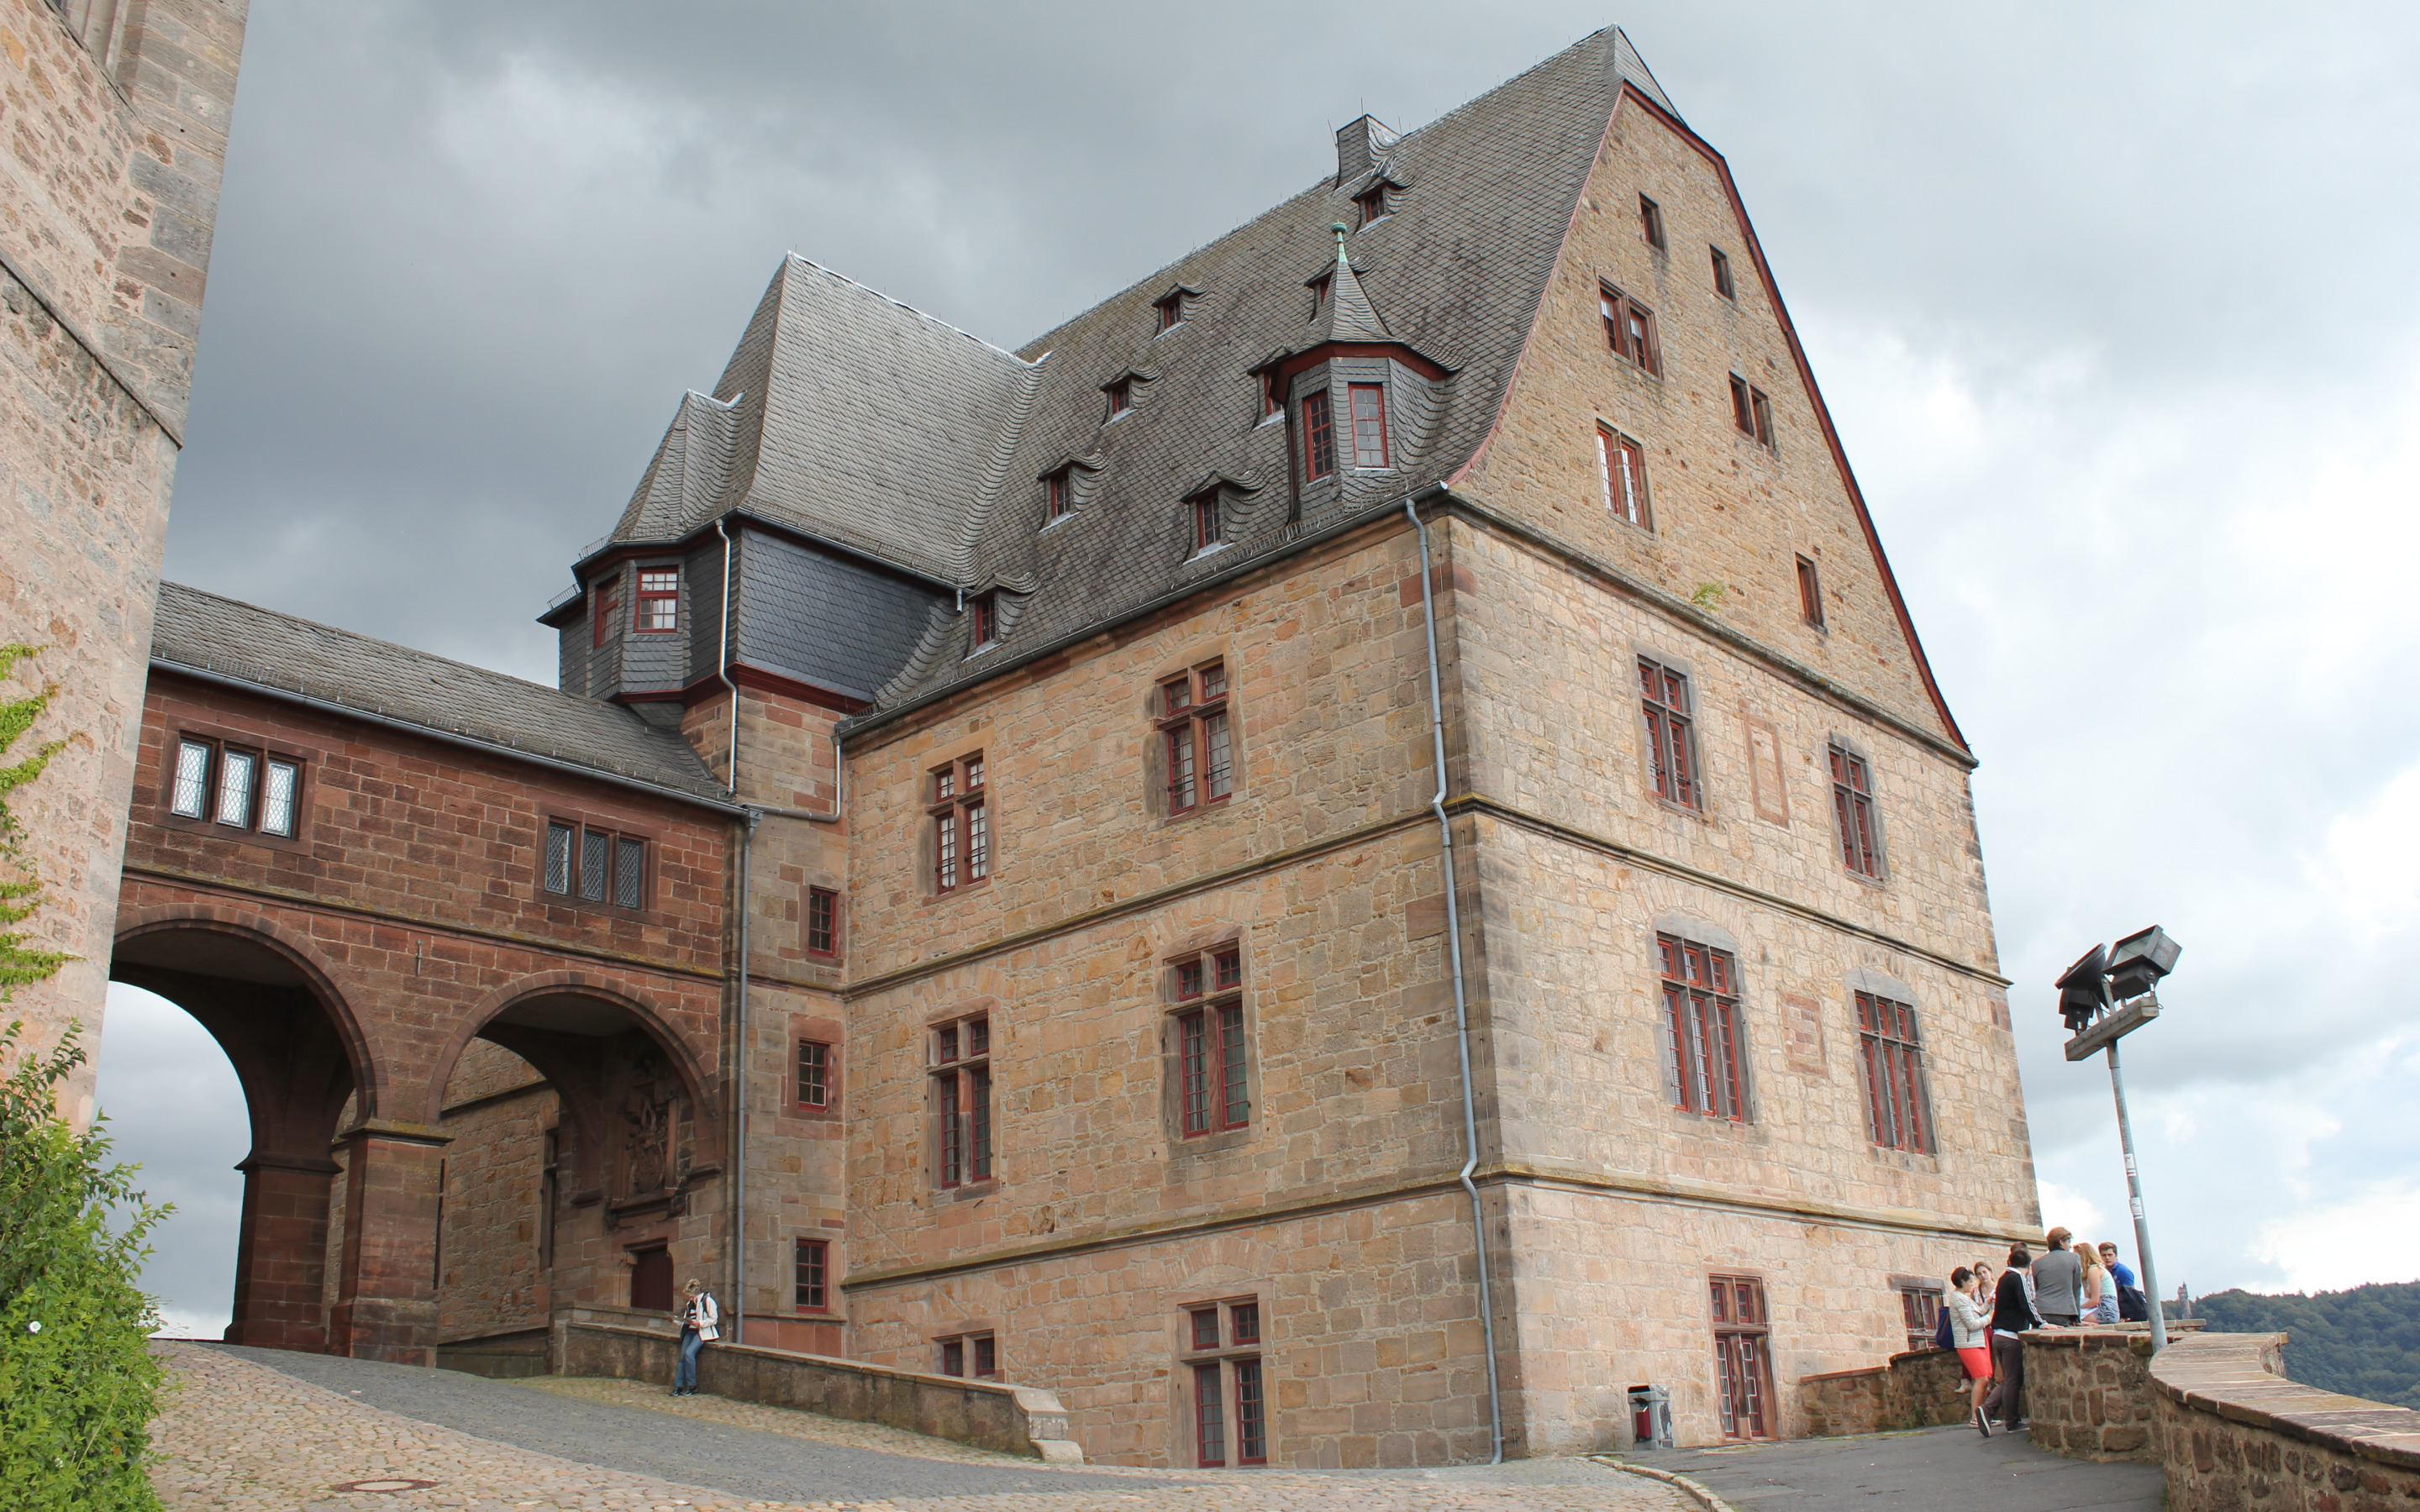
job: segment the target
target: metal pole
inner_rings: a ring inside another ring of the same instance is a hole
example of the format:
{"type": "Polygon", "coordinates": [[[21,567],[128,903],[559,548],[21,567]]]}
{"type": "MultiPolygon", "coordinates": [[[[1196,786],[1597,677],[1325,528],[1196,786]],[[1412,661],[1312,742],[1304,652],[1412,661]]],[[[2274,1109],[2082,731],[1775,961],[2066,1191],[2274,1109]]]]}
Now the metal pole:
{"type": "Polygon", "coordinates": [[[2121,1071],[2118,1040],[2111,1040],[2106,1051],[2117,1111],[2145,1295],[2147,1299],[2152,1348],[2155,1353],[2166,1346],[2167,1338],[2161,1295],[2158,1286],[2121,1071]]]}

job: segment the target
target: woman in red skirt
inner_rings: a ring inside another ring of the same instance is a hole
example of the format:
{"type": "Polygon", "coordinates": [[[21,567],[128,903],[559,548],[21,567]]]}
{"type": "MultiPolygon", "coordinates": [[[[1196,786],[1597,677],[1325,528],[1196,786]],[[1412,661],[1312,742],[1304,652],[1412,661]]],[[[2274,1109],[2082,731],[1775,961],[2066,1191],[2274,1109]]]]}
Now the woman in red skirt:
{"type": "Polygon", "coordinates": [[[1988,1340],[1989,1312],[1978,1299],[1980,1283],[1976,1273],[1963,1266],[1950,1273],[1951,1289],[1945,1300],[1952,1317],[1952,1342],[1970,1385],[1972,1420],[1987,1439],[1991,1430],[1981,1406],[1993,1374],[1992,1357],[1988,1340]]]}

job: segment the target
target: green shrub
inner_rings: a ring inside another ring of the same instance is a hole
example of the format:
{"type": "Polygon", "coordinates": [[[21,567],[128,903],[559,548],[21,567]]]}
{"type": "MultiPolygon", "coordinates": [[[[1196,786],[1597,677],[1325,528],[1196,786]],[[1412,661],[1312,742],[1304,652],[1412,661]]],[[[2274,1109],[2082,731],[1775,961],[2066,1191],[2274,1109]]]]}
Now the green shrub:
{"type": "MultiPolygon", "coordinates": [[[[146,1347],[157,1314],[138,1283],[148,1249],[144,1237],[168,1210],[147,1204],[132,1184],[134,1167],[108,1163],[110,1142],[100,1124],[79,1134],[54,1114],[54,1090],[85,1057],[70,1033],[46,1059],[23,1055],[0,1089],[0,1483],[12,1512],[156,1512],[160,1505],[147,1474],[148,1426],[157,1410],[163,1373],[146,1347]]],[[[12,1023],[0,1037],[0,1064],[13,1057],[21,1026],[12,1023]]]]}

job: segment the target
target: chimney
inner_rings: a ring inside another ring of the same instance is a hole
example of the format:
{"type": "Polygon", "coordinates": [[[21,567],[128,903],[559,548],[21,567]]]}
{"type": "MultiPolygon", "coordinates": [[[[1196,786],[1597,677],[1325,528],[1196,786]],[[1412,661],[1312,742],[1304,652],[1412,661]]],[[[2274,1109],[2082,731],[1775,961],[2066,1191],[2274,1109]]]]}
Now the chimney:
{"type": "Polygon", "coordinates": [[[1336,132],[1339,163],[1338,187],[1342,187],[1365,175],[1381,162],[1386,152],[1398,139],[1396,133],[1372,116],[1364,115],[1336,132]]]}

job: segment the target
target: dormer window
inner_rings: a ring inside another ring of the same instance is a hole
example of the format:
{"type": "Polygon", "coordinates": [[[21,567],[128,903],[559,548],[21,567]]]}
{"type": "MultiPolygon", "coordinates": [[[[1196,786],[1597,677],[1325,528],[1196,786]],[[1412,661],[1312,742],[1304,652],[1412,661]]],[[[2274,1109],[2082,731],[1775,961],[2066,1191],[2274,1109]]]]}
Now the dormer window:
{"type": "Polygon", "coordinates": [[[1185,316],[1184,313],[1185,294],[1182,289],[1171,293],[1155,302],[1157,331],[1165,332],[1181,323],[1185,316]]]}
{"type": "Polygon", "coordinates": [[[611,637],[613,625],[618,612],[619,595],[619,579],[613,579],[599,582],[593,591],[592,629],[592,646],[601,648],[611,637]]]}
{"type": "Polygon", "coordinates": [[[1204,551],[1222,543],[1223,539],[1218,491],[1213,489],[1194,497],[1189,502],[1190,521],[1195,552],[1204,551]]]}
{"type": "Polygon", "coordinates": [[[634,629],[642,633],[672,633],[678,628],[679,571],[675,567],[640,569],[634,629]]]}
{"type": "Polygon", "coordinates": [[[1327,478],[1336,470],[1336,452],[1330,395],[1325,389],[1306,396],[1302,402],[1303,451],[1305,478],[1310,482],[1327,478]]]}
{"type": "Polygon", "coordinates": [[[1357,469],[1384,469],[1389,466],[1384,384],[1355,383],[1347,386],[1353,428],[1354,466],[1357,469]]]}
{"type": "Polygon", "coordinates": [[[1105,386],[1105,392],[1108,397],[1107,413],[1109,418],[1113,419],[1130,410],[1133,401],[1133,380],[1129,378],[1122,378],[1105,386]]]}
{"type": "Polygon", "coordinates": [[[1046,524],[1055,523],[1072,513],[1072,465],[1047,474],[1043,480],[1046,504],[1046,524]]]}
{"type": "Polygon", "coordinates": [[[972,619],[972,636],[975,647],[980,649],[997,642],[999,630],[996,594],[985,593],[970,602],[972,619]]]}
{"type": "Polygon", "coordinates": [[[1260,419],[1264,422],[1280,414],[1284,404],[1283,383],[1276,371],[1262,373],[1260,379],[1260,419]]]}
{"type": "Polygon", "coordinates": [[[1383,178],[1372,185],[1355,199],[1359,212],[1359,225],[1365,227],[1388,214],[1388,184],[1383,178]]]}
{"type": "Polygon", "coordinates": [[[1316,320],[1326,308],[1332,286],[1332,273],[1324,272],[1307,281],[1307,285],[1312,293],[1312,300],[1310,319],[1316,320]]]}

